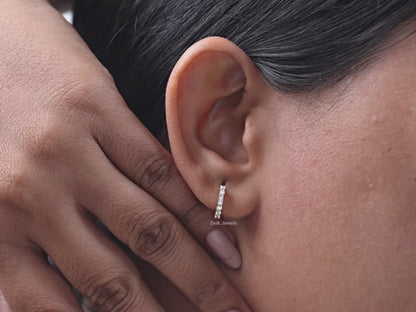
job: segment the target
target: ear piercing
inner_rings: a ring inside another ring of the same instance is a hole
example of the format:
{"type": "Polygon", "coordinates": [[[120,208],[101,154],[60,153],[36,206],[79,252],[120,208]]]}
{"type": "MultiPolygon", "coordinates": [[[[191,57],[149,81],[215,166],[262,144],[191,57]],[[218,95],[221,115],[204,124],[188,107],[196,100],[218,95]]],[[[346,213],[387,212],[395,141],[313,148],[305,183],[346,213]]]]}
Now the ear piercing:
{"type": "Polygon", "coordinates": [[[226,190],[226,186],[225,184],[221,184],[220,187],[218,201],[214,216],[215,219],[219,219],[221,218],[221,214],[223,206],[224,198],[226,190]]]}

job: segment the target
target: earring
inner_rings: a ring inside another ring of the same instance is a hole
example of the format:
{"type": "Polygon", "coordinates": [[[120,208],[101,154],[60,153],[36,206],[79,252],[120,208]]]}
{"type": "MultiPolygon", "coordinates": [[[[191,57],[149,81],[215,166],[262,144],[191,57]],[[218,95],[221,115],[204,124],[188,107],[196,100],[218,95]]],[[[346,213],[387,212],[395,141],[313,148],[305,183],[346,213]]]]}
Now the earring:
{"type": "Polygon", "coordinates": [[[220,185],[220,187],[218,201],[214,216],[215,219],[220,219],[221,217],[222,208],[224,200],[224,198],[226,190],[226,185],[224,184],[225,185],[220,185]]]}

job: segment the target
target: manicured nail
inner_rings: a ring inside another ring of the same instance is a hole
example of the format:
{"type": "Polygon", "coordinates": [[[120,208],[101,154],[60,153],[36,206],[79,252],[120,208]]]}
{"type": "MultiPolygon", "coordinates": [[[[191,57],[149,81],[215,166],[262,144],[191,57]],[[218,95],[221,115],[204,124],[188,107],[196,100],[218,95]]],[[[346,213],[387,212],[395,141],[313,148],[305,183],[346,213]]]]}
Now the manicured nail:
{"type": "Polygon", "coordinates": [[[0,311],[3,312],[12,312],[10,308],[2,294],[0,290],[0,311]]]}
{"type": "Polygon", "coordinates": [[[228,310],[230,311],[226,311],[229,312],[241,312],[237,310],[228,310]]]}
{"type": "Polygon", "coordinates": [[[224,233],[220,230],[213,230],[207,235],[206,240],[208,244],[217,256],[228,266],[233,269],[237,269],[241,266],[241,262],[242,262],[240,253],[231,241],[229,237],[224,233]]]}

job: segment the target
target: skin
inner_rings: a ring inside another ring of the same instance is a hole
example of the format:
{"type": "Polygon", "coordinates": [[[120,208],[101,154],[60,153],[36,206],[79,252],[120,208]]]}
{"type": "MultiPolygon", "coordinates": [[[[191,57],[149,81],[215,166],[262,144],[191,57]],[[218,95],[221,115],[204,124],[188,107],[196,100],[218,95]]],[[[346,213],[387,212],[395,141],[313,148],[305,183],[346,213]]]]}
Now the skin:
{"type": "MultiPolygon", "coordinates": [[[[176,164],[191,189],[206,206],[215,209],[219,186],[225,179],[227,188],[223,214],[226,220],[236,220],[238,225],[231,228],[243,255],[243,266],[236,273],[218,263],[222,271],[230,278],[247,300],[254,311],[414,311],[416,303],[413,298],[416,286],[415,249],[416,223],[414,211],[415,157],[414,124],[416,51],[416,40],[414,35],[385,51],[372,64],[328,91],[304,95],[290,95],[269,88],[242,50],[222,38],[209,38],[191,47],[178,63],[171,77],[167,93],[167,114],[170,138],[176,164]]],[[[39,247],[10,248],[3,240],[2,250],[14,251],[13,264],[1,271],[9,299],[17,301],[14,292],[40,309],[69,310],[69,304],[63,300],[62,280],[49,272],[33,251],[39,252],[39,247]],[[27,282],[33,280],[44,281],[40,283],[27,282]]],[[[157,272],[145,269],[143,278],[165,308],[174,311],[199,311],[157,272]]],[[[2,230],[10,224],[30,224],[30,220],[14,217],[4,222],[2,230]]],[[[209,287],[212,294],[222,293],[222,287],[209,287]]],[[[23,242],[7,237],[7,242],[23,242]]],[[[209,217],[205,218],[201,225],[208,224],[209,217]]],[[[217,301],[224,303],[225,295],[217,301]]],[[[215,310],[205,305],[205,310],[215,310]]]]}
{"type": "MultiPolygon", "coordinates": [[[[96,227],[97,219],[132,250],[132,254],[150,263],[174,283],[202,311],[250,311],[242,298],[202,247],[206,247],[205,238],[213,229],[205,222],[212,214],[195,198],[175,167],[170,154],[149,133],[129,109],[118,92],[111,77],[70,25],[44,0],[1,0],[0,5],[0,61],[0,208],[0,289],[13,311],[81,311],[68,282],[88,298],[101,311],[164,311],[163,307],[153,296],[134,263],[111,239],[96,227]],[[59,268],[59,272],[48,264],[47,253],[59,268]],[[222,291],[211,293],[212,285],[218,286],[222,291]]],[[[234,256],[238,252],[233,244],[231,235],[224,234],[223,239],[234,256]]],[[[0,310],[5,311],[4,300],[0,295],[0,310]]],[[[233,262],[235,268],[241,263],[233,262]]]]}
{"type": "MultiPolygon", "coordinates": [[[[236,273],[221,267],[245,297],[254,311],[270,312],[281,311],[363,311],[414,311],[416,307],[416,205],[416,87],[416,34],[408,35],[416,26],[411,24],[396,31],[385,45],[385,49],[367,66],[328,90],[306,94],[290,94],[270,89],[245,53],[226,39],[215,37],[205,39],[190,47],[177,64],[168,83],[166,110],[172,151],[179,170],[197,197],[210,208],[215,209],[219,186],[224,181],[228,182],[223,211],[226,220],[235,220],[239,225],[231,227],[243,256],[243,266],[236,273]]],[[[180,303],[171,304],[173,310],[198,311],[192,308],[183,308],[180,303]]]]}

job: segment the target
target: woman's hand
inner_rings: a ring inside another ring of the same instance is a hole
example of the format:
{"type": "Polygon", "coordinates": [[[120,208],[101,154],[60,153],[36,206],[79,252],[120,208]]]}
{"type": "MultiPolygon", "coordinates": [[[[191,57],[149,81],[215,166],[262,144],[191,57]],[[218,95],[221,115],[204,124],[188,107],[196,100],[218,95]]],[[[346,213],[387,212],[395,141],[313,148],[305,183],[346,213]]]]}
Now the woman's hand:
{"type": "MultiPolygon", "coordinates": [[[[66,280],[92,301],[100,311],[163,311],[152,296],[130,259],[105,235],[94,225],[95,216],[104,224],[137,255],[153,265],[180,288],[202,311],[248,310],[247,306],[195,240],[187,232],[173,214],[181,220],[202,244],[210,230],[209,221],[211,214],[197,202],[176,170],[170,156],[146,130],[124,103],[108,73],[95,58],[77,34],[45,0],[0,0],[0,7],[0,286],[13,311],[80,311],[79,307],[66,280]],[[60,273],[48,264],[46,254],[50,256],[59,268],[60,273]]],[[[237,251],[226,235],[216,233],[223,249],[219,253],[230,266],[238,267],[241,261],[237,251]]]]}

